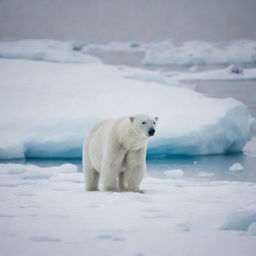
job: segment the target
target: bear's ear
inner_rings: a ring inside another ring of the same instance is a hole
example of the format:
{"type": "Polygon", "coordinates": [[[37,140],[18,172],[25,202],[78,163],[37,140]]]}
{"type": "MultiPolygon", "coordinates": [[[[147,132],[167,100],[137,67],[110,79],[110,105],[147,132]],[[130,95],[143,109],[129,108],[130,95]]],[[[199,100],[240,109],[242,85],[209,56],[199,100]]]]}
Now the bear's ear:
{"type": "Polygon", "coordinates": [[[130,121],[133,122],[135,118],[134,116],[130,116],[130,121]]]}
{"type": "Polygon", "coordinates": [[[159,117],[157,115],[155,118],[155,121],[158,121],[159,119],[159,117]]]}

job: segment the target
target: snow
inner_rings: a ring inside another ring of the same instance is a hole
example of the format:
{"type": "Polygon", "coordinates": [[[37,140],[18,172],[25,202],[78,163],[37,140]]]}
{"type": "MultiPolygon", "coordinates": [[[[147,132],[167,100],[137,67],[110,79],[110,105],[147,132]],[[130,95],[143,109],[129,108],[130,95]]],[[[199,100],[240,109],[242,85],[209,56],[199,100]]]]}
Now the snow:
{"type": "Polygon", "coordinates": [[[77,168],[75,165],[71,164],[65,164],[60,166],[52,167],[40,167],[33,165],[27,165],[13,164],[9,163],[7,164],[0,164],[0,171],[1,173],[10,174],[14,174],[19,175],[20,178],[27,179],[47,179],[54,175],[55,174],[59,173],[63,174],[77,172],[77,168]]]}
{"type": "Polygon", "coordinates": [[[149,71],[143,70],[139,70],[139,72],[135,70],[132,70],[131,74],[129,74],[125,77],[128,79],[138,80],[139,81],[153,83],[159,83],[164,85],[179,86],[181,85],[177,82],[179,81],[174,81],[174,79],[170,78],[164,74],[163,74],[156,72],[149,71]]]}
{"type": "Polygon", "coordinates": [[[253,132],[254,120],[250,115],[247,108],[241,103],[231,98],[225,99],[214,99],[195,92],[189,89],[178,87],[178,82],[171,86],[171,81],[163,77],[160,73],[125,67],[118,67],[94,63],[79,64],[65,63],[56,63],[40,61],[8,59],[0,59],[0,127],[1,131],[0,146],[0,159],[25,158],[68,158],[81,157],[82,141],[93,125],[104,119],[143,113],[160,117],[157,128],[156,134],[150,142],[148,149],[149,156],[166,156],[174,154],[197,155],[217,154],[241,151],[246,142],[251,138],[253,132]]]}
{"type": "Polygon", "coordinates": [[[179,169],[173,169],[175,170],[170,170],[164,171],[164,174],[169,177],[172,178],[179,178],[184,176],[184,174],[183,170],[179,169]]]}
{"type": "Polygon", "coordinates": [[[86,63],[99,63],[102,61],[98,58],[84,53],[79,50],[79,44],[77,45],[73,42],[66,42],[51,40],[23,40],[19,41],[12,41],[0,42],[0,58],[22,59],[39,60],[55,62],[86,63]]]}
{"type": "Polygon", "coordinates": [[[53,255],[120,255],[121,251],[123,256],[138,255],[167,255],[179,256],[184,255],[198,256],[196,255],[223,256],[229,255],[238,256],[254,256],[256,248],[255,226],[256,202],[255,198],[256,188],[256,183],[183,179],[160,179],[149,177],[144,178],[142,186],[144,194],[136,193],[84,192],[83,174],[78,172],[76,166],[69,164],[53,167],[41,167],[33,165],[13,164],[0,164],[0,239],[1,255],[19,255],[23,256],[52,254],[53,255]],[[38,172],[47,174],[38,180],[33,174],[38,172]]]}
{"type": "Polygon", "coordinates": [[[170,40],[154,43],[147,50],[143,62],[147,65],[179,65],[183,66],[198,65],[229,64],[249,64],[247,63],[255,64],[256,60],[256,42],[243,40],[239,41],[234,41],[220,42],[214,43],[203,41],[189,41],[182,43],[176,43],[170,40]]]}
{"type": "Polygon", "coordinates": [[[234,163],[229,169],[230,171],[235,172],[239,172],[244,171],[244,167],[239,163],[234,163]]]}

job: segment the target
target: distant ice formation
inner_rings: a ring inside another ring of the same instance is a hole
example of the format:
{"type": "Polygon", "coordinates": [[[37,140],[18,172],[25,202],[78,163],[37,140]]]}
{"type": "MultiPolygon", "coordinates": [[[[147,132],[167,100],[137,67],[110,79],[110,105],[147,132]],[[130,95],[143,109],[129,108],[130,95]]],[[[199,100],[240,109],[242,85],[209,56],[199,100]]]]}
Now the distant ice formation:
{"type": "Polygon", "coordinates": [[[230,171],[235,172],[240,172],[244,170],[244,167],[239,163],[234,163],[229,169],[230,171]]]}
{"type": "Polygon", "coordinates": [[[7,58],[16,58],[62,62],[86,63],[89,62],[100,62],[100,59],[92,55],[96,52],[139,52],[145,54],[142,62],[146,65],[163,65],[186,66],[217,65],[227,65],[256,64],[256,41],[243,40],[220,42],[194,41],[189,41],[182,43],[177,43],[171,40],[152,42],[110,42],[102,44],[86,42],[74,42],[50,40],[23,40],[19,41],[12,41],[0,42],[0,57],[7,58]]]}
{"type": "Polygon", "coordinates": [[[256,64],[256,41],[247,41],[234,41],[215,43],[208,42],[202,41],[191,41],[180,44],[170,41],[165,41],[153,44],[148,47],[147,48],[144,60],[144,64],[149,65],[179,65],[183,66],[200,65],[227,64],[250,64],[256,64]]]}
{"type": "Polygon", "coordinates": [[[184,176],[184,174],[183,170],[179,169],[176,169],[172,170],[168,170],[164,172],[165,175],[171,178],[179,178],[184,176]]]}
{"type": "Polygon", "coordinates": [[[79,45],[72,42],[64,42],[52,40],[24,40],[20,41],[0,42],[0,58],[21,59],[40,60],[45,61],[69,63],[99,63],[102,61],[98,58],[90,55],[80,51],[79,45]]]}

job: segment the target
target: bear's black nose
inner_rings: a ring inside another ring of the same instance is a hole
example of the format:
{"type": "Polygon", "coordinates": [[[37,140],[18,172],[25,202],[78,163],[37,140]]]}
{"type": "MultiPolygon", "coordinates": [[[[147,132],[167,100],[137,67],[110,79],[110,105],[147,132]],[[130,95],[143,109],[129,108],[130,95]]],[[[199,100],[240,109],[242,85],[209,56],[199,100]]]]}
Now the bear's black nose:
{"type": "Polygon", "coordinates": [[[151,129],[150,128],[148,132],[149,136],[153,136],[155,132],[155,130],[156,129],[152,128],[151,129]]]}

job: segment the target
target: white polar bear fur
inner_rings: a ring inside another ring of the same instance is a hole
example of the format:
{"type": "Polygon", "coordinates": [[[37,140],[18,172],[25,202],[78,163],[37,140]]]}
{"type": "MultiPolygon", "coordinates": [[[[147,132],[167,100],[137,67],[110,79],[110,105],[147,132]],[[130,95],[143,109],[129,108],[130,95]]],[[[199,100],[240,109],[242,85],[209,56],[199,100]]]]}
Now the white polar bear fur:
{"type": "Polygon", "coordinates": [[[149,135],[148,133],[149,129],[155,128],[155,125],[158,118],[150,117],[146,115],[137,115],[133,117],[123,117],[116,120],[105,120],[94,127],[89,134],[83,145],[83,168],[85,176],[85,189],[88,191],[99,190],[99,180],[101,181],[103,191],[140,191],[140,184],[144,176],[146,168],[146,152],[149,135]]]}

